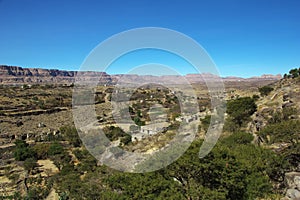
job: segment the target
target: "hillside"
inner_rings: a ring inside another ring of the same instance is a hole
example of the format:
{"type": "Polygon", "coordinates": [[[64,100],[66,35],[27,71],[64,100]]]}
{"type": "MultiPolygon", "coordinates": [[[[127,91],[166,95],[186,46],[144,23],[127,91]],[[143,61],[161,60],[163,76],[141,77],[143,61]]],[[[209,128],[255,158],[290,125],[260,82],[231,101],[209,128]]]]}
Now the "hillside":
{"type": "MultiPolygon", "coordinates": [[[[78,130],[74,127],[72,112],[72,93],[73,85],[49,84],[1,84],[0,107],[0,188],[3,198],[20,199],[42,199],[54,197],[64,199],[100,199],[137,199],[144,199],[145,195],[152,199],[233,199],[258,199],[262,200],[271,199],[297,199],[300,156],[299,151],[299,135],[300,131],[299,114],[300,101],[299,78],[286,77],[277,81],[267,76],[263,78],[245,79],[225,78],[227,114],[224,132],[211,152],[203,160],[198,157],[199,149],[210,123],[211,112],[209,95],[204,83],[191,81],[196,94],[200,110],[197,114],[198,118],[183,118],[182,123],[194,127],[198,126],[198,132],[195,140],[187,151],[176,161],[167,167],[154,172],[140,174],[119,172],[108,167],[94,158],[89,152],[79,136],[85,130],[78,130]]],[[[121,153],[112,154],[117,147],[126,151],[148,154],[150,159],[143,160],[133,169],[141,169],[145,166],[158,164],[151,161],[151,156],[166,146],[173,139],[181,118],[178,100],[172,91],[157,84],[144,85],[137,89],[130,98],[129,114],[135,125],[131,126],[126,119],[120,124],[116,124],[112,115],[111,99],[115,85],[98,85],[95,89],[95,107],[97,118],[92,128],[101,128],[112,143],[110,145],[101,143],[94,146],[96,150],[109,158],[118,159],[121,153]],[[151,120],[157,120],[161,126],[153,129],[151,120]]],[[[9,72],[11,77],[21,76],[49,78],[54,76],[51,70],[38,71],[17,68],[9,72]]],[[[57,72],[56,77],[69,77],[71,81],[75,73],[57,72]]],[[[108,80],[118,80],[121,75],[106,75],[108,80]]],[[[140,77],[136,75],[128,75],[126,80],[133,81],[140,77]]],[[[200,75],[188,75],[190,80],[200,80],[200,75]]],[[[157,77],[143,75],[144,80],[155,80],[157,77]]],[[[123,109],[116,115],[123,120],[122,113],[128,109],[123,109]]],[[[89,139],[94,143],[97,139],[87,134],[89,139]]],[[[174,76],[159,77],[173,80],[174,76]]],[[[190,129],[181,136],[188,137],[190,129]]],[[[123,167],[125,168],[127,160],[125,158],[123,167]]],[[[172,157],[167,154],[164,158],[172,157]]],[[[92,77],[97,78],[96,73],[92,77]]]]}

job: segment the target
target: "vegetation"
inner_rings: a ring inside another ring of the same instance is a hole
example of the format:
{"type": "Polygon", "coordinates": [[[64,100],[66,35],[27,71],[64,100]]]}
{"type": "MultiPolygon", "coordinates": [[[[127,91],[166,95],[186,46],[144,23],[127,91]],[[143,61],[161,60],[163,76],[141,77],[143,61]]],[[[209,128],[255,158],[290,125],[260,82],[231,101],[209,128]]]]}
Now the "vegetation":
{"type": "Polygon", "coordinates": [[[109,140],[112,141],[118,140],[121,136],[122,137],[126,136],[126,134],[121,128],[113,126],[107,126],[109,127],[105,127],[103,130],[109,140]]]}
{"type": "MultiPolygon", "coordinates": [[[[61,199],[125,199],[197,199],[242,199],[271,198],[274,192],[272,184],[277,182],[283,178],[285,169],[287,165],[285,157],[277,155],[271,151],[255,145],[251,143],[254,137],[251,134],[243,132],[237,132],[226,137],[221,138],[213,150],[204,159],[199,159],[198,154],[199,148],[202,144],[202,140],[196,139],[186,153],[175,162],[167,167],[155,172],[139,174],[124,173],[115,171],[104,166],[97,166],[97,160],[85,149],[81,147],[76,147],[72,145],[73,153],[78,161],[76,165],[72,163],[64,147],[57,142],[45,144],[41,144],[31,147],[23,141],[17,141],[17,148],[27,152],[22,148],[30,148],[37,157],[44,158],[49,158],[54,161],[61,170],[58,174],[52,177],[46,182],[50,189],[55,181],[55,189],[59,194],[61,199]]],[[[33,185],[29,188],[27,197],[31,199],[39,199],[48,194],[49,190],[38,186],[33,185]]],[[[33,157],[25,159],[24,166],[27,170],[33,170],[36,166],[36,160],[33,157]]],[[[108,127],[112,131],[110,136],[113,140],[122,134],[117,127],[108,127]]]]}
{"type": "Polygon", "coordinates": [[[274,124],[270,124],[265,127],[264,128],[260,133],[261,136],[270,143],[284,142],[288,143],[297,144],[300,139],[300,121],[298,120],[289,120],[287,121],[282,121],[274,124]],[[269,140],[268,138],[267,136],[269,136],[269,140]]]}
{"type": "Polygon", "coordinates": [[[207,132],[208,129],[210,124],[211,118],[211,116],[210,115],[206,115],[203,119],[200,119],[201,123],[201,127],[203,128],[204,132],[207,132]]]}
{"type": "Polygon", "coordinates": [[[274,90],[271,86],[264,86],[259,88],[259,93],[260,91],[261,96],[266,96],[270,94],[270,92],[274,90]]]}
{"type": "Polygon", "coordinates": [[[77,132],[77,129],[73,126],[64,126],[60,128],[60,131],[65,140],[70,142],[70,143],[76,147],[79,147],[81,145],[81,141],[77,132]]]}
{"type": "Polygon", "coordinates": [[[256,111],[257,107],[257,106],[255,103],[255,99],[248,97],[241,97],[236,99],[228,101],[227,105],[227,109],[226,111],[229,115],[232,121],[240,127],[241,126],[250,120],[250,116],[256,111]]]}
{"type": "Polygon", "coordinates": [[[14,156],[17,161],[25,161],[27,159],[36,157],[35,156],[35,152],[33,150],[25,141],[21,140],[16,140],[15,143],[16,147],[14,151],[14,156]]]}
{"type": "Polygon", "coordinates": [[[270,181],[277,176],[282,176],[281,169],[284,163],[280,157],[270,151],[251,144],[253,137],[247,133],[241,132],[222,139],[208,156],[200,160],[198,156],[199,147],[203,142],[200,140],[195,141],[185,154],[174,163],[166,168],[155,172],[140,174],[135,174],[118,172],[102,166],[96,167],[96,163],[86,150],[77,149],[74,153],[81,163],[75,166],[68,164],[65,165],[58,176],[58,191],[64,191],[59,194],[71,199],[80,197],[82,199],[137,199],[217,199],[244,199],[267,198],[272,193],[272,185],[270,181]],[[79,177],[84,173],[84,178],[79,177]]]}
{"type": "Polygon", "coordinates": [[[288,120],[286,121],[282,121],[265,126],[259,133],[260,136],[269,144],[286,144],[284,145],[279,145],[278,147],[281,154],[289,164],[289,166],[285,167],[286,169],[293,170],[297,169],[300,162],[300,142],[299,144],[300,138],[300,121],[298,120],[288,120]]]}
{"type": "Polygon", "coordinates": [[[287,107],[283,108],[284,109],[278,111],[274,111],[272,114],[272,116],[268,121],[269,124],[274,124],[282,122],[290,119],[294,117],[293,116],[297,115],[298,113],[297,109],[293,107],[287,107]]]}
{"type": "Polygon", "coordinates": [[[48,154],[50,156],[51,156],[59,154],[62,154],[64,150],[62,145],[57,142],[52,143],[49,147],[48,154]]]}
{"type": "Polygon", "coordinates": [[[288,74],[284,74],[284,78],[296,78],[300,76],[300,68],[294,68],[290,70],[288,74]]]}
{"type": "Polygon", "coordinates": [[[138,126],[144,126],[145,125],[145,121],[143,121],[139,118],[141,117],[136,116],[134,119],[134,123],[138,126]]]}

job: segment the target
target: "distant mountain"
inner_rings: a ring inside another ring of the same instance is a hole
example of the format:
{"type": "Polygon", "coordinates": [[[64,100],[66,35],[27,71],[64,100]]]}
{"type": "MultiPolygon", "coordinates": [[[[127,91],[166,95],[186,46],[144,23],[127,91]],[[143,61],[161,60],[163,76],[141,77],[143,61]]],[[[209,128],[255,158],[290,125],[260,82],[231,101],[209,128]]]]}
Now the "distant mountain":
{"type": "MultiPolygon", "coordinates": [[[[116,84],[120,80],[128,82],[148,82],[163,83],[165,82],[177,84],[184,83],[184,78],[191,83],[195,83],[213,80],[218,77],[215,75],[206,73],[202,74],[188,74],[183,77],[176,75],[153,76],[151,75],[142,75],[128,74],[110,75],[105,72],[92,72],[94,71],[84,72],[70,71],[54,69],[28,68],[24,68],[15,66],[0,65],[0,83],[3,84],[69,84],[74,83],[75,79],[88,82],[95,81],[99,81],[99,84],[116,84]],[[101,77],[101,80],[98,79],[101,77]]],[[[238,77],[226,77],[222,78],[225,82],[254,81],[274,80],[275,81],[281,79],[281,75],[271,75],[263,75],[259,77],[244,78],[238,77]]]]}
{"type": "Polygon", "coordinates": [[[54,69],[27,68],[18,67],[16,66],[12,66],[0,65],[0,83],[3,84],[41,84],[50,84],[54,83],[59,84],[70,84],[75,81],[75,77],[80,79],[80,78],[86,81],[90,81],[97,80],[101,77],[101,83],[112,82],[111,77],[107,73],[103,72],[85,72],[69,71],[54,69]],[[83,76],[75,76],[80,73],[83,76]]]}

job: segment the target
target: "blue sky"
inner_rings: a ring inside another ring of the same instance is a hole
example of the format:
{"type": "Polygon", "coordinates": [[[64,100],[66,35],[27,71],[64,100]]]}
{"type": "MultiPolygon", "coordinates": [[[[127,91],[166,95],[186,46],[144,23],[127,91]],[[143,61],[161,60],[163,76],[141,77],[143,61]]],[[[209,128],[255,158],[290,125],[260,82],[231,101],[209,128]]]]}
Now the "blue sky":
{"type": "MultiPolygon", "coordinates": [[[[172,29],[183,33],[194,39],[204,47],[216,64],[222,76],[228,76],[232,75],[246,77],[269,73],[274,74],[287,72],[291,68],[300,66],[300,1],[296,0],[188,0],[107,0],[92,1],[76,0],[71,1],[57,0],[46,1],[34,0],[0,0],[0,10],[1,14],[0,23],[0,64],[14,65],[26,67],[54,68],[72,70],[77,70],[91,50],[104,40],[113,35],[129,29],[143,27],[162,27],[172,29]]],[[[184,66],[184,61],[158,51],[144,51],[119,60],[107,72],[112,73],[126,73],[133,65],[151,62],[156,62],[164,64],[173,64],[176,69],[183,74],[195,72],[192,68],[184,66]]]]}

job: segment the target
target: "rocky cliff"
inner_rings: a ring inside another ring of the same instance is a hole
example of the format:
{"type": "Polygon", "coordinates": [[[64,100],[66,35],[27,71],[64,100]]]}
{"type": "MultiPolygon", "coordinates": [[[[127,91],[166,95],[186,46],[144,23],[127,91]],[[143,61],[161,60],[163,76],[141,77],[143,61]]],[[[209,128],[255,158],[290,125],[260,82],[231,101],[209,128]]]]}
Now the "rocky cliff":
{"type": "Polygon", "coordinates": [[[111,82],[111,77],[107,73],[103,72],[85,72],[69,71],[54,69],[27,68],[18,67],[16,66],[12,66],[0,65],[0,84],[25,84],[23,83],[32,84],[44,83],[45,84],[50,83],[65,84],[69,84],[73,83],[77,74],[81,73],[83,76],[78,76],[80,80],[82,79],[86,81],[90,81],[101,77],[101,82],[105,83],[107,82],[111,82]]]}
{"type": "MultiPolygon", "coordinates": [[[[85,72],[69,71],[54,69],[29,68],[25,68],[14,66],[0,65],[0,84],[48,84],[52,83],[61,84],[72,84],[75,80],[86,81],[98,81],[100,77],[100,84],[116,84],[120,78],[129,82],[136,82],[134,81],[145,82],[163,83],[165,82],[172,83],[176,84],[185,83],[184,79],[180,78],[177,76],[167,75],[169,76],[157,76],[145,75],[141,76],[132,74],[128,75],[110,75],[104,72],[85,72]]],[[[244,81],[242,82],[270,81],[274,80],[275,81],[281,79],[281,75],[263,75],[259,77],[244,78],[236,77],[226,77],[221,79],[226,82],[235,82],[244,81]]],[[[204,73],[206,74],[189,74],[185,75],[185,79],[192,83],[204,82],[204,80],[208,81],[216,79],[217,75],[210,74],[204,73]]]]}

